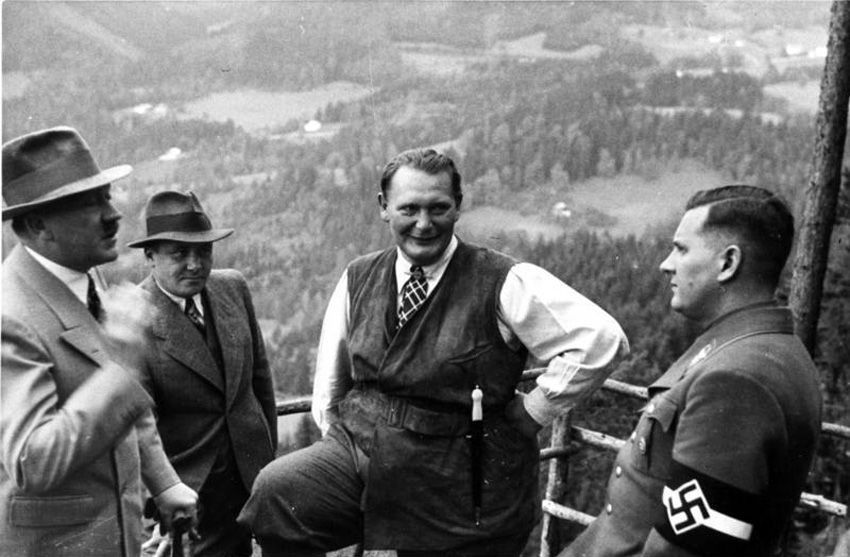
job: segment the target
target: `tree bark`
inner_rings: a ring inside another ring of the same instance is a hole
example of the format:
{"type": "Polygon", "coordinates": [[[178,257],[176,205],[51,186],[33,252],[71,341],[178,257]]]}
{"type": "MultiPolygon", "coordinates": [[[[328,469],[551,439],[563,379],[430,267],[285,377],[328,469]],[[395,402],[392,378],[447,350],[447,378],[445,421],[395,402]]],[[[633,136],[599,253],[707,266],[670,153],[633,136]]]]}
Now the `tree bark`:
{"type": "Polygon", "coordinates": [[[806,188],[804,209],[799,229],[798,242],[793,268],[793,278],[789,301],[795,320],[795,331],[810,352],[814,352],[817,340],[817,327],[832,230],[835,221],[841,176],[841,167],[847,128],[848,104],[850,97],[850,2],[835,0],[832,6],[826,61],[821,84],[816,130],[816,139],[812,177],[806,188]]]}

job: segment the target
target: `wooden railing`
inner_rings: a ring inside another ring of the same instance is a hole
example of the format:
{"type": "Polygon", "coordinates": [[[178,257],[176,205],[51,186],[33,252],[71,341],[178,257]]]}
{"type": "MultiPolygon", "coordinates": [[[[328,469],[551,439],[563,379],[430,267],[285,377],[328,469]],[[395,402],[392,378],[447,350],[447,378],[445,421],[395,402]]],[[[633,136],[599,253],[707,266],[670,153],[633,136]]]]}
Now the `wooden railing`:
{"type": "MultiPolygon", "coordinates": [[[[540,461],[549,461],[547,481],[542,503],[543,517],[541,529],[540,557],[550,557],[557,554],[562,546],[554,520],[561,519],[588,526],[595,517],[566,506],[560,503],[566,494],[567,476],[567,458],[576,452],[583,445],[614,452],[618,451],[626,441],[604,433],[572,425],[568,415],[555,420],[552,426],[550,445],[540,451],[540,461]]],[[[832,515],[842,517],[847,516],[847,506],[819,495],[803,492],[798,505],[832,515]]],[[[648,398],[647,389],[610,379],[602,385],[604,390],[620,394],[631,398],[644,400],[648,398]]],[[[278,415],[296,414],[310,411],[311,397],[307,396],[278,401],[277,406],[278,415]]],[[[822,423],[822,434],[850,440],[850,427],[829,423],[822,423]]],[[[524,371],[522,381],[533,380],[544,372],[543,368],[524,371]]]]}

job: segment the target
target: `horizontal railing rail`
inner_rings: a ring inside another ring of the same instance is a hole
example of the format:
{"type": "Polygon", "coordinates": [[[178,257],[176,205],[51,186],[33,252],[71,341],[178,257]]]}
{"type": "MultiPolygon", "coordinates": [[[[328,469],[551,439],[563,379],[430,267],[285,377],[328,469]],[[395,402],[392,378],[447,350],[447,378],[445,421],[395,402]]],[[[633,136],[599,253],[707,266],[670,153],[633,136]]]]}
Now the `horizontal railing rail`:
{"type": "MultiPolygon", "coordinates": [[[[624,395],[635,399],[648,400],[648,389],[612,379],[607,379],[603,385],[604,390],[624,395]]],[[[822,433],[828,435],[850,440],[850,427],[838,424],[824,422],[822,425],[822,433]]],[[[533,368],[525,371],[522,376],[523,381],[531,380],[541,375],[545,370],[545,368],[533,368]]]]}
{"type": "MultiPolygon", "coordinates": [[[[604,390],[621,394],[634,398],[646,400],[648,396],[646,388],[632,385],[617,380],[607,379],[603,385],[604,390]]],[[[306,396],[277,401],[277,415],[284,415],[309,412],[311,407],[311,396],[306,396]]],[[[837,424],[823,422],[822,427],[822,433],[828,435],[850,440],[850,427],[837,424]]],[[[531,380],[542,374],[543,369],[537,368],[523,372],[522,381],[531,380]]],[[[609,438],[606,434],[599,433],[598,435],[609,438]]]]}
{"type": "MultiPolygon", "coordinates": [[[[578,426],[570,426],[568,436],[570,443],[564,446],[543,448],[540,452],[540,460],[568,457],[581,450],[582,445],[613,452],[618,451],[627,441],[618,437],[578,426]]],[[[542,503],[543,512],[551,516],[586,526],[592,522],[595,517],[556,502],[545,497],[542,503]]],[[[800,497],[799,506],[817,510],[836,516],[847,516],[847,505],[834,501],[813,493],[803,493],[800,497]]],[[[640,400],[648,400],[648,389],[608,378],[602,386],[604,390],[640,400]]],[[[312,397],[305,396],[277,401],[277,415],[299,414],[310,411],[312,397]]],[[[823,434],[850,440],[850,426],[823,422],[821,429],[823,434]]],[[[529,381],[538,377],[544,372],[546,368],[527,369],[522,375],[522,381],[529,381]]]]}

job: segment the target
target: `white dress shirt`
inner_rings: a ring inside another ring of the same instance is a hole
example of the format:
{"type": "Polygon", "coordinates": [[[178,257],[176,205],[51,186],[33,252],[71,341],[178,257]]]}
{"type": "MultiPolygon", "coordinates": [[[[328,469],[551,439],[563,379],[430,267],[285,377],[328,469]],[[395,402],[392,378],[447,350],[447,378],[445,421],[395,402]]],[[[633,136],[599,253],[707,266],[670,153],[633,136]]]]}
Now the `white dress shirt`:
{"type": "MultiPolygon", "coordinates": [[[[41,255],[28,247],[24,246],[24,248],[34,259],[70,289],[74,296],[78,298],[83,304],[87,306],[88,282],[88,274],[63,266],[41,255]]],[[[103,287],[98,283],[98,279],[93,276],[96,291],[102,294],[103,287]]]]}
{"type": "MultiPolygon", "coordinates": [[[[497,313],[499,331],[508,346],[517,350],[524,346],[534,360],[545,363],[547,370],[536,380],[537,386],[524,399],[525,409],[538,424],[546,425],[598,388],[612,371],[615,358],[629,353],[628,341],[619,324],[604,310],[540,267],[527,263],[519,263],[510,268],[500,292],[497,313]]],[[[347,271],[345,271],[333,291],[324,318],[317,355],[312,404],[312,414],[320,429],[325,433],[329,427],[328,412],[335,409],[351,387],[352,382],[346,341],[350,315],[347,271]]],[[[441,279],[459,244],[455,236],[438,262],[423,268],[427,280],[429,297],[441,279]]],[[[398,296],[409,275],[410,263],[399,248],[395,267],[398,296]]]]}
{"type": "MultiPolygon", "coordinates": [[[[186,298],[175,295],[162,288],[154,276],[154,282],[161,291],[164,294],[178,305],[181,311],[185,313],[186,302],[186,298]]],[[[203,319],[204,316],[204,309],[200,292],[192,296],[195,307],[203,319]]]]}

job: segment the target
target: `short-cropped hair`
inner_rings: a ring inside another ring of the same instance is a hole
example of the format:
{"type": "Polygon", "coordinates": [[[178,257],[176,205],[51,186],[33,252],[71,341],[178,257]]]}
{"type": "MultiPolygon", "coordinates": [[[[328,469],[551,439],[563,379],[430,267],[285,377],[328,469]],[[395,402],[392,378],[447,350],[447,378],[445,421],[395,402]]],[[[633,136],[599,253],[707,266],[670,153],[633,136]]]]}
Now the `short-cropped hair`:
{"type": "Polygon", "coordinates": [[[763,188],[746,185],[728,185],[708,190],[697,191],[687,202],[686,210],[708,205],[708,213],[702,228],[706,230],[715,230],[732,234],[743,244],[744,264],[762,280],[776,286],[791,250],[794,233],[794,218],[785,201],[778,195],[763,188]]]}
{"type": "Polygon", "coordinates": [[[448,156],[433,149],[426,149],[418,148],[404,151],[398,154],[385,165],[380,182],[381,191],[386,198],[392,179],[399,168],[406,166],[422,171],[430,175],[437,175],[444,172],[449,174],[451,180],[452,194],[458,207],[462,201],[461,176],[457,169],[453,160],[448,156]]]}

